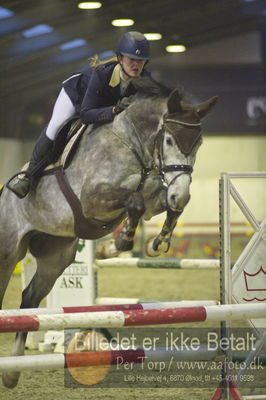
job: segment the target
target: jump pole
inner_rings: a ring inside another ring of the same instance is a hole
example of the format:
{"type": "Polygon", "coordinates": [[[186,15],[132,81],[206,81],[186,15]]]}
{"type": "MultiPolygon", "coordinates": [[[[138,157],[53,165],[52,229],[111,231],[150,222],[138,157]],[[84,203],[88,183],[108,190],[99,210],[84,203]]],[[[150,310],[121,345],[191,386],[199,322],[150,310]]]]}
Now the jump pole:
{"type": "Polygon", "coordinates": [[[105,268],[105,267],[116,268],[123,268],[127,267],[134,268],[145,268],[168,269],[218,269],[220,261],[217,259],[182,259],[178,258],[172,259],[157,259],[159,260],[151,259],[143,259],[135,257],[129,258],[123,258],[118,257],[114,258],[99,260],[96,259],[94,262],[96,267],[105,268]]]}
{"type": "Polygon", "coordinates": [[[74,353],[38,355],[7,357],[0,357],[0,372],[21,372],[27,370],[38,370],[80,367],[106,365],[122,365],[126,363],[144,363],[148,361],[160,362],[161,361],[167,362],[178,361],[209,361],[214,360],[217,356],[217,350],[207,350],[207,346],[201,346],[197,351],[190,349],[185,349],[179,350],[175,349],[171,350],[167,350],[164,348],[159,348],[155,350],[146,350],[142,348],[127,350],[97,351],[91,351],[76,353],[74,353]]]}
{"type": "Polygon", "coordinates": [[[243,320],[261,318],[266,318],[266,311],[265,304],[230,304],[226,305],[220,305],[180,308],[141,310],[109,311],[45,315],[16,316],[8,317],[0,317],[0,332],[14,332],[45,331],[51,329],[60,330],[70,328],[117,328],[127,326],[165,325],[192,322],[243,320]]]}
{"type": "Polygon", "coordinates": [[[137,303],[123,304],[103,305],[83,306],[69,307],[47,308],[16,309],[12,309],[0,310],[0,317],[24,316],[33,315],[59,314],[78,313],[90,312],[105,311],[112,311],[135,310],[140,310],[161,309],[183,307],[201,306],[214,305],[218,302],[211,300],[201,300],[197,301],[191,300],[186,301],[180,301],[158,302],[151,302],[137,303]]]}
{"type": "MultiPolygon", "coordinates": [[[[113,257],[115,258],[103,259],[95,259],[93,267],[96,278],[95,281],[95,291],[96,295],[94,300],[95,304],[111,304],[115,303],[119,304],[128,303],[137,303],[141,301],[140,299],[133,298],[122,299],[124,298],[109,298],[97,296],[97,273],[99,269],[106,268],[122,268],[167,269],[219,269],[219,259],[189,259],[173,258],[155,259],[132,257],[125,258],[119,257],[113,257]]],[[[194,300],[194,305],[191,300],[191,306],[204,305],[209,305],[210,301],[203,301],[199,303],[194,300]]],[[[217,304],[217,301],[212,301],[212,304],[217,304]]],[[[183,304],[179,305],[183,307],[183,304]]]]}

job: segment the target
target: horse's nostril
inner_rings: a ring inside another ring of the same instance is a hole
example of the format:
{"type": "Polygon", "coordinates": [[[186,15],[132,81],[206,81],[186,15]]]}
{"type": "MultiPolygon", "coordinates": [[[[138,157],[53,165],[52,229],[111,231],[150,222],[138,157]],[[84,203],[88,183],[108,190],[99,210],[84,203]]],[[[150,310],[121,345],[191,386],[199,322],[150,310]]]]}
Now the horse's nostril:
{"type": "Polygon", "coordinates": [[[176,199],[176,195],[172,194],[170,197],[170,200],[174,202],[176,199]]]}

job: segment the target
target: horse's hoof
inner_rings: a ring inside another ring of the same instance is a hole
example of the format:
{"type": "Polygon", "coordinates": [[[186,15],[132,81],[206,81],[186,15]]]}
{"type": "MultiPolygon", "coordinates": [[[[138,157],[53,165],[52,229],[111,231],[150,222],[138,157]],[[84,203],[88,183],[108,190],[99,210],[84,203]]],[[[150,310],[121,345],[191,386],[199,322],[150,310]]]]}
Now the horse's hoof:
{"type": "Polygon", "coordinates": [[[168,242],[163,242],[159,245],[158,250],[162,253],[167,253],[170,247],[170,243],[168,242]]]}
{"type": "Polygon", "coordinates": [[[107,240],[102,242],[97,245],[96,252],[96,259],[103,259],[115,257],[119,255],[119,252],[117,248],[116,247],[115,242],[112,238],[111,240],[107,240]]]}
{"type": "Polygon", "coordinates": [[[146,254],[151,257],[155,257],[167,252],[168,252],[170,245],[168,242],[161,242],[160,240],[156,239],[150,239],[146,244],[146,254]]]}
{"type": "Polygon", "coordinates": [[[16,372],[12,373],[4,373],[2,376],[2,381],[4,386],[11,389],[17,386],[19,379],[20,374],[19,372],[16,372]]]}
{"type": "Polygon", "coordinates": [[[156,257],[160,255],[162,253],[158,250],[154,250],[154,245],[153,247],[154,241],[154,239],[151,239],[147,241],[146,245],[145,249],[146,247],[146,254],[151,257],[156,257]]]}
{"type": "Polygon", "coordinates": [[[126,240],[119,237],[115,240],[115,245],[118,250],[122,252],[125,251],[131,251],[133,249],[133,245],[134,245],[133,239],[131,240],[126,240]]]}

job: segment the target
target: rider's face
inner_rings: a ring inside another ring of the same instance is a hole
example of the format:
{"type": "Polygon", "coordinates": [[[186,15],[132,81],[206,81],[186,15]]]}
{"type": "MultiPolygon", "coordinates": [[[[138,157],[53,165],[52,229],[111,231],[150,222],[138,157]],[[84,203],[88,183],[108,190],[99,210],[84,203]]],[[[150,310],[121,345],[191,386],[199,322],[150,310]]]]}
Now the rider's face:
{"type": "MultiPolygon", "coordinates": [[[[131,58],[127,56],[123,55],[124,56],[120,56],[120,61],[126,73],[132,77],[139,77],[143,69],[145,62],[145,60],[142,60],[131,58]]],[[[129,78],[125,73],[124,76],[125,79],[129,79],[129,78]]]]}

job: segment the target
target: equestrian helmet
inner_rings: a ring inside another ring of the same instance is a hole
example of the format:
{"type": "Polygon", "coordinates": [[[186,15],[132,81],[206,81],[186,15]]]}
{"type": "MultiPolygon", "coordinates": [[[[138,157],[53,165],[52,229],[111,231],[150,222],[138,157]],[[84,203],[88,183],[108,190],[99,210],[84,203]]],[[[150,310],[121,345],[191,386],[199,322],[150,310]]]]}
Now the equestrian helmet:
{"type": "Polygon", "coordinates": [[[145,36],[141,32],[132,31],[130,32],[125,32],[120,39],[117,44],[116,52],[119,54],[124,55],[128,57],[136,59],[149,60],[150,56],[150,48],[149,43],[145,36]]]}

